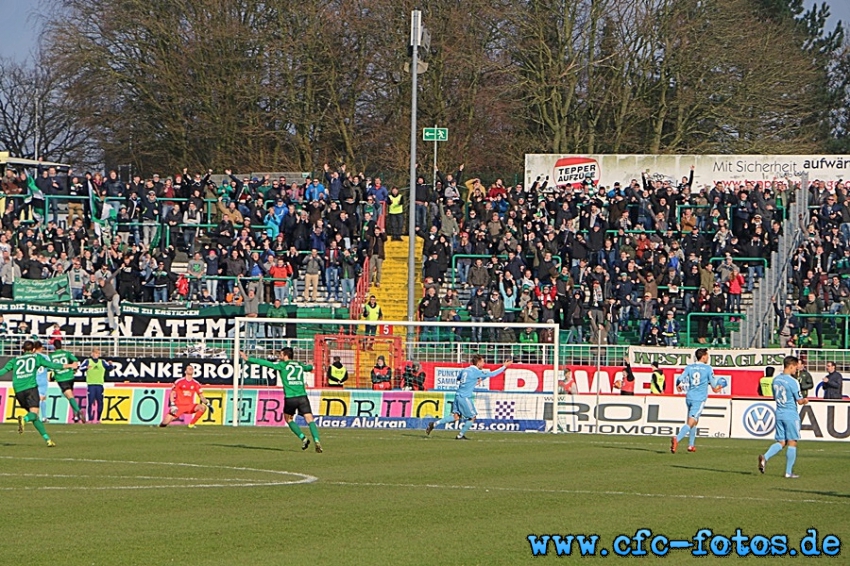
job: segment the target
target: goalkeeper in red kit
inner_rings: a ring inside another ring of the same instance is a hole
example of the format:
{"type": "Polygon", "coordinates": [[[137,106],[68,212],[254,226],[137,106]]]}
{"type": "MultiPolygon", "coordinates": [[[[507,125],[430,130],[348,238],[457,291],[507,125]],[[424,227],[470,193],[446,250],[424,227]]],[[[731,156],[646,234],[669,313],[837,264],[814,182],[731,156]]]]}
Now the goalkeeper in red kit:
{"type": "Polygon", "coordinates": [[[193,416],[188,426],[192,429],[206,411],[209,404],[202,392],[200,383],[194,379],[194,367],[188,364],[184,371],[184,377],[175,382],[170,393],[170,408],[159,427],[165,427],[175,420],[187,414],[192,414],[193,416]],[[196,404],[196,394],[200,402],[196,404]]]}

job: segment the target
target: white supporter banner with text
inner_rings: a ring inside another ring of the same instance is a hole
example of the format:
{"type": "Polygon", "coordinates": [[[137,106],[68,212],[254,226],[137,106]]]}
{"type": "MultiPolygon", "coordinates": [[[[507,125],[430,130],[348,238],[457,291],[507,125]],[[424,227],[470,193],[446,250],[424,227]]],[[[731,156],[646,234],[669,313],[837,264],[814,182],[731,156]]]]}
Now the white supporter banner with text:
{"type": "MultiPolygon", "coordinates": [[[[714,369],[716,374],[720,375],[719,369],[749,369],[762,371],[766,366],[772,366],[781,371],[784,357],[791,354],[791,350],[781,349],[755,349],[737,350],[708,348],[709,357],[708,364],[714,369]]],[[[645,367],[656,361],[663,368],[683,368],[697,361],[694,357],[697,348],[692,349],[661,347],[637,346],[630,346],[628,350],[629,361],[632,365],[645,367]]]]}
{"type": "MultiPolygon", "coordinates": [[[[594,395],[560,395],[557,411],[557,423],[561,432],[596,434],[621,434],[647,436],[672,436],[685,423],[687,416],[685,400],[681,398],[654,396],[619,396],[607,395],[598,397],[594,395]]],[[[730,398],[708,398],[698,425],[698,436],[723,438],[729,436],[731,412],[730,398]]]]}
{"type": "MultiPolygon", "coordinates": [[[[850,402],[815,400],[799,408],[801,420],[801,440],[838,441],[850,442],[850,402]]],[[[758,439],[769,441],[774,440],[776,419],[775,412],[775,403],[771,400],[732,400],[732,410],[731,437],[739,439],[758,439]]]]}
{"type": "Polygon", "coordinates": [[[616,181],[625,187],[634,179],[640,183],[642,173],[651,180],[668,181],[674,186],[687,179],[694,167],[694,189],[698,190],[704,186],[713,187],[716,180],[735,188],[742,182],[759,182],[766,188],[772,188],[774,180],[787,184],[786,177],[793,182],[800,180],[803,175],[807,175],[810,181],[823,179],[830,188],[839,180],[846,181],[850,172],[850,157],[842,155],[727,155],[587,155],[525,154],[525,183],[529,188],[539,177],[541,182],[547,178],[549,186],[578,188],[588,181],[611,189],[616,181]]]}

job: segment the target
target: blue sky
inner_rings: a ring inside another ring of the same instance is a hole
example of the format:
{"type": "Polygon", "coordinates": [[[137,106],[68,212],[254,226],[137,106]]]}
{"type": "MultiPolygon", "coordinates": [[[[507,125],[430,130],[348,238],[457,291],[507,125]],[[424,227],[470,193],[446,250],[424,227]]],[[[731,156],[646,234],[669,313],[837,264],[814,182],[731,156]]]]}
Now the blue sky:
{"type": "MultiPolygon", "coordinates": [[[[0,0],[0,11],[2,15],[6,30],[0,34],[0,56],[22,61],[32,54],[35,48],[38,31],[38,26],[33,14],[42,0],[0,0]]],[[[833,24],[840,19],[845,23],[845,29],[850,21],[850,0],[827,0],[831,7],[833,24]]],[[[806,0],[806,5],[811,6],[815,0],[806,0]]]]}

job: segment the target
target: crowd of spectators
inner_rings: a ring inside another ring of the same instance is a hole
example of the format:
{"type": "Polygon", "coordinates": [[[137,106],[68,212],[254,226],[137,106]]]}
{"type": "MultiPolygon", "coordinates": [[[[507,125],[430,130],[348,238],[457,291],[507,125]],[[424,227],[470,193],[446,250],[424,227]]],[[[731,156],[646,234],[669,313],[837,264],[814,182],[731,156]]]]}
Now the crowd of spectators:
{"type": "MultiPolygon", "coordinates": [[[[606,188],[591,181],[559,187],[540,177],[529,187],[466,178],[462,164],[453,175],[436,170],[433,186],[421,175],[411,195],[417,230],[423,249],[424,293],[418,309],[421,320],[559,323],[569,342],[617,343],[627,329],[642,344],[678,345],[687,313],[707,314],[694,319],[698,342],[726,342],[726,322],[742,311],[741,294],[753,289],[784,228],[784,208],[795,189],[787,182],[695,185],[694,174],[679,180],[648,172],[606,188]]],[[[74,300],[85,302],[165,302],[173,299],[243,304],[246,292],[237,281],[250,280],[256,295],[283,303],[328,301],[349,304],[366,257],[370,257],[370,282],[380,286],[385,241],[403,237],[408,196],[374,178],[324,165],[322,173],[299,181],[239,176],[226,169],[223,183],[212,183],[212,170],[120,181],[116,172],[61,175],[45,166],[33,177],[9,170],[1,182],[4,198],[0,242],[0,276],[3,296],[9,299],[14,281],[68,275],[74,300]],[[186,253],[186,269],[173,268],[178,252],[186,253]],[[303,283],[303,295],[297,298],[294,281],[303,283]],[[377,219],[386,213],[386,234],[377,219]]],[[[466,339],[515,342],[552,339],[544,332],[522,337],[509,330],[476,330],[466,339]]],[[[835,214],[828,211],[816,214],[812,227],[821,246],[828,246],[835,214]]],[[[795,273],[817,273],[816,247],[805,262],[795,257],[795,273]]],[[[840,222],[838,234],[850,234],[850,223],[840,222]]]]}
{"type": "Polygon", "coordinates": [[[808,188],[808,205],[806,213],[801,213],[798,219],[803,230],[803,238],[792,254],[790,266],[790,293],[786,296],[773,296],[773,303],[777,321],[779,343],[784,346],[823,348],[825,330],[834,330],[838,344],[846,348],[847,315],[850,315],[850,228],[850,202],[848,185],[842,181],[830,182],[815,180],[808,188]]]}
{"type": "MultiPolygon", "coordinates": [[[[530,187],[505,185],[501,179],[487,186],[478,179],[463,180],[463,166],[453,175],[438,174],[434,189],[421,176],[414,192],[417,230],[423,241],[425,293],[418,306],[421,320],[460,320],[459,312],[465,308],[470,320],[482,322],[558,323],[570,343],[620,343],[619,334],[631,328],[641,344],[673,346],[679,344],[687,313],[705,314],[695,318],[696,338],[700,343],[727,343],[726,323],[742,312],[741,293],[752,291],[783,232],[784,209],[796,188],[787,181],[774,181],[769,188],[760,183],[722,183],[694,187],[694,172],[678,181],[648,171],[626,182],[607,187],[598,186],[590,179],[575,185],[553,187],[547,178],[538,178],[530,187]]],[[[523,341],[509,329],[471,330],[472,341],[523,341]]],[[[535,334],[524,339],[551,340],[551,336],[535,334]]]]}
{"type": "Polygon", "coordinates": [[[68,275],[73,300],[88,303],[110,302],[113,295],[130,302],[165,302],[171,300],[242,303],[246,297],[237,280],[244,278],[264,287],[264,297],[284,303],[329,301],[347,305],[351,300],[366,257],[374,257],[379,281],[385,234],[378,221],[390,194],[380,179],[347,172],[344,164],[336,171],[325,165],[321,174],[292,183],[282,178],[236,176],[226,169],[223,183],[212,183],[212,170],[190,174],[186,171],[163,178],[158,173],[145,180],[135,175],[130,182],[120,182],[117,173],[60,174],[53,167],[39,167],[37,175],[7,169],[2,180],[2,233],[0,237],[0,273],[3,297],[12,298],[12,286],[17,279],[40,279],[68,275]],[[187,254],[178,271],[173,263],[180,252],[187,254]],[[303,282],[303,297],[296,297],[295,281],[303,282]]]}

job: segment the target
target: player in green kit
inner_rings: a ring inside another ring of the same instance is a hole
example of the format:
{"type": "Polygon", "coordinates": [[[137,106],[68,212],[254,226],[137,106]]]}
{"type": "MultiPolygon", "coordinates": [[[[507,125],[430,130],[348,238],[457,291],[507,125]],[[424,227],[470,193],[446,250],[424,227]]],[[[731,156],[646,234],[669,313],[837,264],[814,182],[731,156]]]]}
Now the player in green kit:
{"type": "Polygon", "coordinates": [[[11,359],[0,370],[0,376],[13,371],[13,378],[12,382],[18,404],[27,411],[26,417],[18,417],[18,432],[23,434],[26,422],[31,422],[47,443],[47,447],[54,447],[55,443],[50,438],[44,426],[39,417],[40,396],[38,390],[37,379],[38,369],[44,368],[56,371],[66,369],[75,369],[78,363],[59,364],[49,360],[46,356],[34,353],[40,347],[40,343],[28,340],[23,343],[23,355],[11,359]]]}
{"type": "Polygon", "coordinates": [[[302,441],[302,450],[306,450],[310,446],[310,441],[303,433],[294,419],[296,412],[302,416],[308,424],[315,446],[316,453],[322,453],[318,429],[314,421],[308,397],[305,389],[304,372],[311,371],[314,367],[293,360],[294,353],[292,348],[286,347],[279,352],[279,361],[275,362],[249,357],[244,352],[240,353],[241,358],[249,364],[253,364],[271,368],[279,372],[285,395],[284,412],[284,418],[292,432],[302,441]]]}
{"type": "MultiPolygon", "coordinates": [[[[73,391],[75,375],[75,371],[70,369],[54,371],[53,378],[73,409],[75,420],[84,423],[86,422],[86,418],[74,396],[73,391]]],[[[62,343],[60,339],[55,339],[54,344],[55,350],[49,354],[50,360],[63,365],[79,361],[72,353],[62,349],[62,343]]]]}

